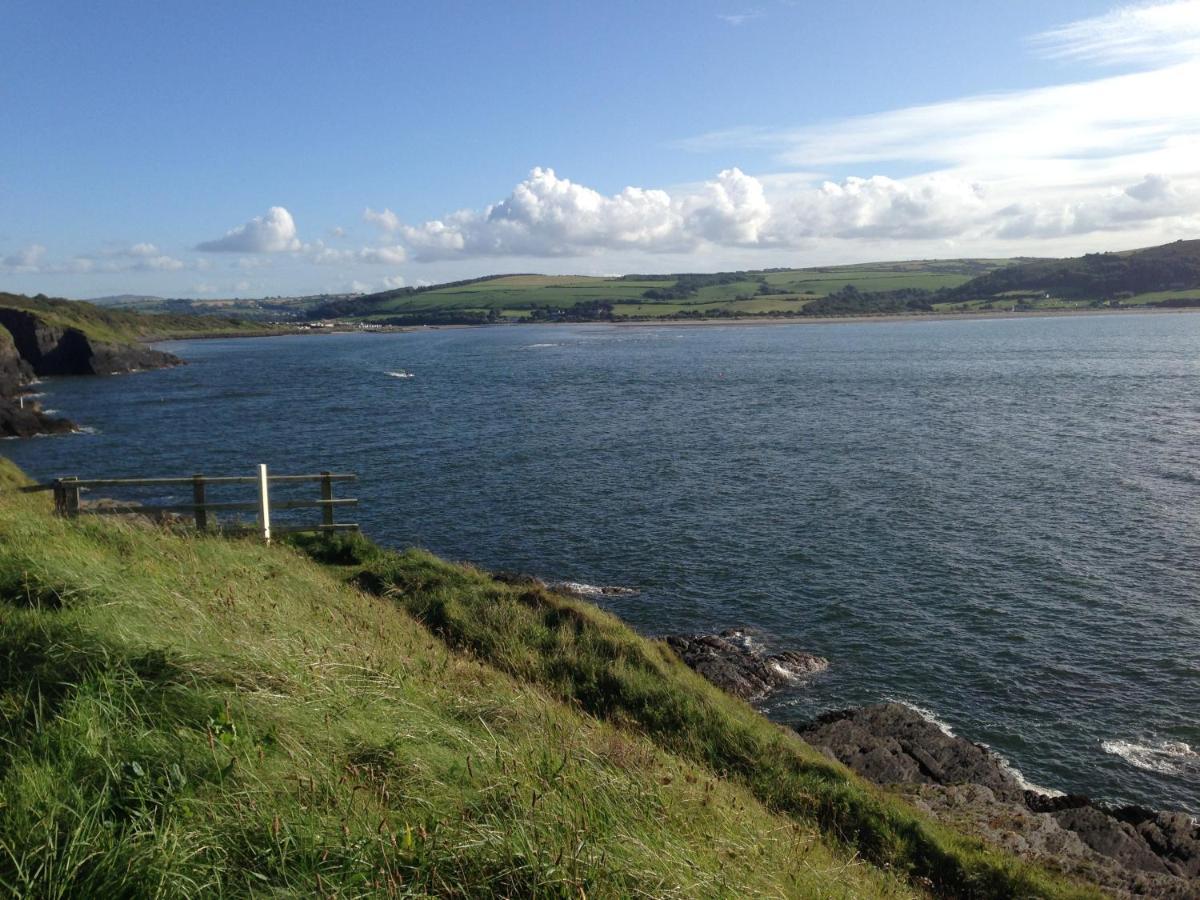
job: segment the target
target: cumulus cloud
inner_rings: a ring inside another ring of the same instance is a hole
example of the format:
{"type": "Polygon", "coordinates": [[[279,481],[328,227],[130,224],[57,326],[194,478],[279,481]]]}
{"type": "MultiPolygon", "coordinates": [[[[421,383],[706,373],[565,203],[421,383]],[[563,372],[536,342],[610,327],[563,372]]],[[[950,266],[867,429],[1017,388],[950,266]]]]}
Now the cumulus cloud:
{"type": "Polygon", "coordinates": [[[1054,237],[1124,229],[1130,226],[1157,220],[1177,218],[1200,213],[1200,182],[1179,181],[1160,174],[1152,174],[1121,190],[1112,190],[1095,197],[1075,202],[1060,203],[1032,202],[1014,204],[1000,211],[1003,222],[995,233],[1004,238],[1031,238],[1054,237]]]}
{"type": "Polygon", "coordinates": [[[766,199],[762,183],[736,168],[721,171],[715,180],[706,183],[700,195],[684,204],[688,209],[686,220],[687,229],[699,237],[717,244],[754,244],[759,242],[772,214],[772,209],[766,199]]]}
{"type": "Polygon", "coordinates": [[[381,211],[376,211],[368,207],[364,210],[363,217],[364,221],[375,225],[385,232],[393,232],[399,230],[401,226],[400,218],[391,210],[386,208],[381,211]]]}
{"type": "Polygon", "coordinates": [[[759,181],[735,169],[725,170],[694,193],[630,187],[610,196],[557,175],[553,169],[538,167],[504,199],[481,210],[464,210],[414,226],[398,223],[393,229],[418,259],[426,260],[459,256],[522,256],[543,257],[584,255],[605,250],[630,249],[654,252],[681,252],[694,249],[702,243],[753,244],[759,242],[771,212],[759,181]]]}
{"type": "Polygon", "coordinates": [[[247,222],[228,231],[223,237],[198,244],[196,250],[208,252],[268,253],[300,250],[301,246],[293,218],[286,208],[274,205],[264,216],[257,216],[247,222]]]}
{"type": "Polygon", "coordinates": [[[849,177],[840,182],[827,181],[818,188],[796,193],[774,226],[790,239],[819,237],[911,240],[952,236],[985,219],[989,212],[985,192],[980,185],[950,177],[929,177],[900,181],[879,175],[870,177],[849,177]]]}

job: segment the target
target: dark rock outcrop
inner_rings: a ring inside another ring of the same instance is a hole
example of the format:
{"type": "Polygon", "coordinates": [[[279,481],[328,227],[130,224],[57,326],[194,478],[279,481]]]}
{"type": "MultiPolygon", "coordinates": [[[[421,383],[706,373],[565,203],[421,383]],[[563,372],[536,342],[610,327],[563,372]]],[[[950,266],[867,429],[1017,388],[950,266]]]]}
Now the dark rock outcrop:
{"type": "Polygon", "coordinates": [[[1024,787],[1008,768],[987,748],[948,733],[913,709],[902,704],[888,703],[828,713],[797,729],[804,739],[868,779],[881,784],[978,784],[989,788],[998,797],[1024,803],[1024,787]]]}
{"type": "Polygon", "coordinates": [[[727,630],[718,635],[705,634],[686,636],[667,636],[666,642],[688,666],[725,691],[746,700],[757,699],[801,677],[822,671],[829,666],[826,659],[809,654],[792,651],[768,655],[739,630],[727,630]]]}
{"type": "Polygon", "coordinates": [[[805,740],[873,782],[900,786],[936,816],[1022,855],[1086,877],[1122,895],[1140,894],[1177,898],[1200,898],[1200,828],[1186,814],[1155,812],[1135,807],[1110,808],[1079,795],[1050,796],[1027,788],[1010,767],[987,747],[950,734],[912,708],[899,704],[884,704],[829,713],[796,729],[805,740]]]}
{"type": "Polygon", "coordinates": [[[110,343],[94,340],[76,328],[59,326],[30,311],[0,306],[0,323],[11,335],[18,353],[37,375],[103,375],[123,373],[148,368],[160,368],[182,363],[176,356],[139,345],[110,343]]]}
{"type": "Polygon", "coordinates": [[[980,785],[944,785],[922,784],[896,788],[912,803],[939,820],[963,832],[973,834],[1020,857],[1096,884],[1112,895],[1120,897],[1152,897],[1158,900],[1197,900],[1200,896],[1200,880],[1176,873],[1167,855],[1145,856],[1146,846],[1138,844],[1127,832],[1121,831],[1119,839],[1097,839],[1105,832],[1123,824],[1110,817],[1105,822],[1100,808],[1076,807],[1073,812],[1085,809],[1098,813],[1097,817],[1088,816],[1091,832],[1073,831],[1057,814],[1033,811],[1026,805],[996,798],[990,790],[980,785]],[[1096,850],[1096,845],[1119,853],[1124,859],[1096,850]],[[1128,864],[1139,860],[1146,868],[1128,864]]]}
{"type": "Polygon", "coordinates": [[[33,369],[21,356],[10,333],[0,326],[0,397],[15,397],[33,377],[33,369]]]}
{"type": "Polygon", "coordinates": [[[68,433],[75,430],[75,426],[68,420],[49,416],[35,403],[27,401],[22,405],[19,399],[8,399],[0,398],[0,437],[30,437],[40,434],[55,434],[68,433]]]}

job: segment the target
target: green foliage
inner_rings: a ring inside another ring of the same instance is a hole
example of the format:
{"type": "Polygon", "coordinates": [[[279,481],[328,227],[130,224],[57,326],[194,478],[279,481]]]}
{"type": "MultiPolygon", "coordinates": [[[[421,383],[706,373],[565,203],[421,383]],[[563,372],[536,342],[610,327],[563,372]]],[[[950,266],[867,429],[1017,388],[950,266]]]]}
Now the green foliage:
{"type": "Polygon", "coordinates": [[[1200,288],[1200,240],[1191,240],[1120,253],[1095,253],[1076,258],[1037,260],[1002,268],[964,284],[953,292],[954,299],[968,299],[1000,295],[1016,291],[1036,291],[1067,299],[1108,299],[1123,293],[1130,296],[1158,292],[1190,290],[1200,288]]]}
{"type": "Polygon", "coordinates": [[[424,552],[410,551],[403,554],[381,553],[353,574],[355,581],[366,590],[395,600],[454,648],[467,651],[526,682],[543,686],[556,696],[600,718],[644,733],[670,752],[745,785],[765,806],[803,823],[816,823],[829,838],[886,869],[929,881],[948,894],[976,897],[1070,896],[1076,893],[1034,869],[929,823],[902,804],[881,794],[803,743],[797,736],[766,721],[747,705],[722,694],[682,664],[664,644],[642,639],[616,619],[592,606],[539,589],[501,584],[480,571],[447,564],[424,552]]]}
{"type": "MultiPolygon", "coordinates": [[[[140,520],[56,519],[42,496],[0,492],[0,582],[55,590],[57,604],[29,604],[10,591],[0,591],[0,894],[37,897],[314,896],[678,896],[907,897],[915,893],[894,874],[866,865],[809,826],[768,809],[743,786],[660,746],[640,729],[604,721],[433,636],[394,602],[362,594],[335,576],[398,563],[359,537],[294,540],[335,568],[305,559],[292,548],[162,530],[140,520]]],[[[483,577],[419,556],[402,564],[413,580],[458,571],[468,587],[483,577]]]]}
{"type": "Polygon", "coordinates": [[[139,340],[268,333],[262,326],[237,320],[209,316],[145,314],[131,311],[105,308],[87,302],[0,293],[0,306],[26,310],[35,313],[50,324],[65,328],[76,328],[95,340],[116,343],[131,343],[139,340]]]}

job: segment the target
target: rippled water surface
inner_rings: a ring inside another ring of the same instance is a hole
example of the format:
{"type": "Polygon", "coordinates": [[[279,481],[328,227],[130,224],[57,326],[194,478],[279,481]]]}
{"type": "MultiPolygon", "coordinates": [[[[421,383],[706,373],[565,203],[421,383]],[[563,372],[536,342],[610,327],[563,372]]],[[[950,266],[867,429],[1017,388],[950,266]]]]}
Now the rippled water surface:
{"type": "Polygon", "coordinates": [[[240,474],[260,460],[279,470],[353,469],[364,504],[354,517],[385,544],[420,544],[452,558],[583,582],[637,587],[639,594],[604,601],[628,621],[651,633],[750,625],[776,646],[811,650],[831,658],[830,672],[773,700],[770,713],[781,720],[805,718],[824,709],[890,698],[916,703],[964,735],[1000,750],[1033,782],[1109,798],[1200,810],[1200,318],[1200,314],[1145,316],[759,327],[523,327],[177,343],[170,347],[192,365],[122,378],[51,380],[44,403],[98,430],[93,434],[5,443],[0,449],[36,475],[240,474]]]}

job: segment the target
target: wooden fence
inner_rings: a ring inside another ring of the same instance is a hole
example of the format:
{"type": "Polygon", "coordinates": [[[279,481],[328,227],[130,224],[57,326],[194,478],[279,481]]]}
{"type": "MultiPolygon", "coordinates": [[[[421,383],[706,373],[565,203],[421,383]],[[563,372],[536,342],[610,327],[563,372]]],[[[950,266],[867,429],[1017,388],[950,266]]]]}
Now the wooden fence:
{"type": "Polygon", "coordinates": [[[55,512],[63,516],[97,515],[190,513],[198,530],[213,530],[209,512],[255,512],[256,524],[253,528],[243,524],[219,527],[221,531],[255,531],[268,543],[273,534],[321,531],[358,530],[358,523],[340,523],[335,521],[335,510],[339,507],[358,505],[357,498],[334,498],[334,483],[357,480],[356,474],[324,472],[304,475],[270,475],[266,465],[259,464],[256,476],[207,476],[199,473],[188,477],[82,479],[72,476],[25,488],[26,492],[53,491],[55,512]],[[156,504],[124,503],[84,504],[80,492],[103,488],[139,488],[156,486],[191,487],[192,502],[156,504]],[[272,501],[269,493],[271,484],[319,483],[321,496],[317,499],[272,501]],[[253,502],[211,502],[206,498],[209,486],[254,484],[257,496],[253,502]],[[271,526],[272,511],[316,508],[323,512],[320,524],[271,526]]]}

